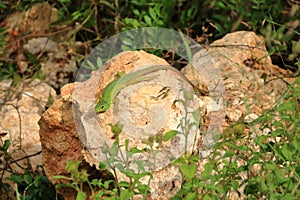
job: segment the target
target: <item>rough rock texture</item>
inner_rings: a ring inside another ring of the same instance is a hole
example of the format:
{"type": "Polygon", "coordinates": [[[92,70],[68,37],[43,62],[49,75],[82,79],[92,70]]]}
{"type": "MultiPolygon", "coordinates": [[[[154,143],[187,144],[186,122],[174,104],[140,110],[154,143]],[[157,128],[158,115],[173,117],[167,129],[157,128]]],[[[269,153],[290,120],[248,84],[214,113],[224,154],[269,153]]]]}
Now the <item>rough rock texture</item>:
{"type": "MultiPolygon", "coordinates": [[[[28,165],[28,160],[34,170],[38,170],[42,164],[41,159],[41,146],[40,141],[38,121],[45,108],[50,97],[55,98],[56,96],[55,91],[50,87],[48,85],[37,80],[24,82],[19,86],[11,86],[11,81],[5,80],[0,83],[0,100],[1,98],[0,107],[0,125],[1,141],[9,140],[12,142],[9,151],[12,156],[12,161],[11,159],[8,164],[1,154],[1,169],[6,169],[9,165],[15,173],[23,174],[28,165]],[[17,160],[20,159],[18,162],[11,164],[13,160],[17,160]]],[[[3,176],[5,177],[10,175],[6,170],[3,176]]]]}
{"type": "MultiPolygon", "coordinates": [[[[63,42],[56,42],[52,40],[47,37],[37,37],[39,38],[34,38],[30,40],[23,46],[24,52],[28,52],[37,56],[42,54],[43,56],[40,61],[41,67],[41,71],[45,77],[44,81],[50,85],[55,89],[59,89],[60,88],[67,83],[75,81],[75,75],[77,71],[76,60],[72,53],[69,52],[67,45],[63,42]]],[[[20,54],[21,58],[24,55],[20,54]]],[[[25,66],[27,64],[24,62],[25,66]]]]}
{"type": "Polygon", "coordinates": [[[75,75],[77,70],[76,61],[74,54],[84,49],[80,42],[73,43],[65,39],[67,36],[66,32],[73,31],[68,28],[64,29],[64,27],[55,27],[59,30],[54,30],[54,26],[50,28],[50,24],[57,20],[57,10],[48,3],[44,2],[42,3],[38,3],[34,5],[26,11],[20,12],[15,12],[7,17],[0,25],[5,26],[8,30],[7,34],[4,35],[6,43],[3,54],[16,60],[19,73],[26,73],[28,67],[32,68],[32,62],[28,58],[29,53],[34,55],[41,65],[41,72],[43,75],[44,81],[57,90],[67,83],[75,81],[75,75]],[[24,38],[24,33],[27,34],[24,38]]]}
{"type": "MultiPolygon", "coordinates": [[[[55,175],[67,175],[67,172],[65,170],[66,162],[68,161],[83,160],[83,156],[81,153],[82,147],[80,142],[78,136],[74,122],[73,118],[71,97],[72,91],[72,85],[67,85],[61,89],[61,98],[54,103],[43,115],[39,122],[40,130],[40,135],[42,146],[44,167],[46,174],[51,181],[51,177],[55,175]]],[[[71,189],[63,189],[59,191],[64,195],[64,199],[75,199],[76,195],[71,189]]],[[[58,180],[52,180],[53,184],[61,182],[58,180]]]]}
{"type": "MultiPolygon", "coordinates": [[[[207,50],[213,59],[222,76],[226,91],[226,118],[228,123],[235,121],[242,120],[249,122],[255,119],[272,106],[286,90],[288,86],[287,82],[291,83],[295,79],[291,78],[281,78],[289,74],[289,71],[284,70],[272,64],[272,62],[264,45],[264,38],[257,36],[254,32],[240,31],[228,34],[221,39],[214,42],[209,46],[207,50]]],[[[240,187],[238,193],[234,191],[230,192],[228,198],[232,200],[247,199],[243,192],[244,188],[240,187]]],[[[252,138],[245,137],[241,142],[249,147],[253,150],[259,151],[252,138]]],[[[201,83],[202,77],[193,75],[190,68],[186,67],[186,75],[192,80],[201,83]]],[[[211,158],[201,158],[198,163],[197,174],[200,175],[204,168],[204,164],[211,158]]],[[[219,157],[213,158],[220,161],[219,168],[222,168],[222,161],[226,159],[221,157],[225,154],[224,150],[219,157]]],[[[245,171],[239,173],[241,178],[241,182],[249,178],[245,171]]],[[[253,166],[250,170],[256,172],[260,170],[259,166],[253,166]]],[[[265,134],[257,128],[257,130],[251,130],[258,135],[265,134]]],[[[241,166],[245,161],[238,158],[238,165],[241,166]]],[[[224,124],[225,129],[228,124],[224,124]]],[[[247,130],[244,131],[246,136],[247,130]]]]}
{"type": "Polygon", "coordinates": [[[10,37],[6,38],[6,41],[11,44],[6,50],[6,55],[10,55],[13,52],[19,47],[21,42],[19,37],[20,33],[27,33],[28,35],[33,34],[40,34],[47,33],[50,29],[49,25],[57,20],[57,9],[51,7],[49,3],[44,2],[42,3],[38,3],[32,6],[32,8],[26,11],[20,12],[16,12],[6,18],[3,24],[7,28],[9,33],[12,33],[10,37]]]}
{"type": "MultiPolygon", "coordinates": [[[[67,85],[62,88],[61,94],[62,98],[55,102],[53,106],[46,111],[40,121],[40,132],[43,150],[43,159],[45,162],[45,169],[48,177],[55,175],[65,175],[65,161],[70,160],[83,160],[82,154],[88,163],[97,165],[100,161],[104,161],[106,155],[101,155],[101,147],[104,146],[103,142],[110,144],[115,140],[107,123],[116,123],[113,119],[112,113],[116,110],[113,108],[104,113],[97,116],[94,110],[94,104],[97,94],[110,82],[115,78],[116,72],[123,71],[127,72],[137,66],[153,65],[158,64],[167,64],[164,60],[142,51],[136,52],[126,52],[118,55],[108,63],[106,64],[107,70],[103,71],[102,75],[103,79],[99,85],[101,89],[98,89],[98,84],[94,84],[99,81],[101,70],[94,72],[88,81],[81,83],[67,85]],[[105,135],[101,135],[97,127],[99,123],[103,128],[105,135]],[[72,114],[74,114],[77,127],[79,134],[76,132],[72,114]],[[72,100],[74,104],[72,111],[72,100]],[[84,151],[84,146],[88,151],[84,151]],[[57,165],[52,165],[54,161],[57,165]]],[[[164,155],[168,157],[157,156],[157,171],[154,175],[151,185],[154,191],[152,198],[157,199],[164,192],[164,188],[169,187],[170,192],[164,195],[164,199],[168,199],[178,191],[181,181],[181,176],[177,167],[172,167],[172,173],[167,165],[170,161],[170,155],[174,154],[175,148],[158,152],[158,155],[164,155]]],[[[126,139],[129,139],[129,143],[132,147],[136,146],[140,148],[144,147],[141,140],[137,137],[130,135],[126,137],[127,134],[123,134],[125,138],[119,137],[122,145],[126,139]]],[[[163,71],[160,77],[168,80],[169,78],[176,79],[175,83],[182,85],[184,82],[176,73],[168,72],[171,75],[166,75],[167,71],[163,71]]],[[[141,94],[146,93],[154,89],[153,95],[157,94],[163,87],[154,82],[151,87],[144,90],[134,89],[141,94]]],[[[142,159],[149,164],[152,161],[151,154],[142,159]]],[[[178,137],[175,143],[180,144],[182,139],[178,137]]],[[[194,141],[195,135],[191,135],[189,141],[194,141]]],[[[63,192],[64,196],[68,198],[72,198],[68,194],[63,192]]],[[[126,179],[120,173],[119,180],[126,179]]],[[[166,148],[172,148],[168,146],[175,145],[166,143],[166,148]]],[[[166,98],[171,106],[173,101],[166,98]]],[[[175,121],[173,127],[177,127],[178,123],[175,121]]],[[[122,113],[117,107],[117,114],[122,113]]],[[[134,94],[136,93],[130,90],[129,94],[134,94]]],[[[143,116],[138,119],[144,120],[143,116]]],[[[177,109],[181,112],[179,105],[177,109]]],[[[191,148],[193,143],[187,147],[191,148]]],[[[180,150],[184,149],[182,144],[180,150]]],[[[58,183],[54,179],[53,183],[58,183]]],[[[144,113],[143,109],[140,113],[144,113]]],[[[185,151],[181,151],[180,155],[185,151]]],[[[150,102],[154,100],[149,99],[150,102]]]]}
{"type": "MultiPolygon", "coordinates": [[[[112,114],[118,110],[113,107],[105,113],[97,115],[92,111],[96,97],[103,90],[107,83],[111,82],[115,77],[117,71],[123,71],[127,72],[132,70],[137,66],[159,64],[167,63],[166,62],[152,55],[141,52],[128,52],[120,54],[110,61],[100,70],[94,72],[89,80],[77,86],[72,83],[62,88],[62,98],[55,102],[53,106],[47,110],[39,122],[41,127],[40,133],[43,151],[43,159],[48,177],[55,175],[65,175],[65,161],[70,160],[84,160],[88,163],[93,164],[97,164],[101,158],[99,148],[105,142],[109,143],[114,139],[114,135],[108,135],[108,139],[103,137],[89,138],[87,134],[81,134],[89,131],[98,130],[98,126],[103,126],[104,133],[109,133],[109,127],[105,126],[106,122],[113,122],[112,114]],[[80,88],[84,88],[84,92],[76,92],[80,88]],[[87,126],[87,123],[95,124],[95,127],[87,126]],[[98,146],[92,143],[94,139],[98,144],[98,146]],[[89,148],[84,151],[84,146],[89,148]],[[71,96],[72,92],[76,93],[71,96]]],[[[212,44],[212,47],[207,47],[209,52],[216,64],[216,68],[221,72],[226,90],[227,112],[227,118],[231,121],[237,120],[241,117],[255,118],[255,116],[260,114],[272,104],[286,87],[285,83],[280,80],[265,82],[260,76],[265,73],[267,76],[267,81],[272,79],[274,74],[283,73],[285,72],[272,65],[268,56],[265,60],[266,52],[263,43],[263,39],[250,32],[237,32],[228,35],[212,44]],[[250,111],[246,109],[249,103],[250,111]],[[245,99],[250,99],[246,103],[245,99]]],[[[181,176],[177,169],[173,167],[172,169],[158,171],[154,173],[155,180],[151,186],[153,191],[151,197],[153,199],[168,199],[176,193],[180,187],[181,183],[181,176]],[[173,172],[171,176],[169,172],[173,172]]],[[[188,66],[185,70],[186,76],[200,87],[205,88],[203,75],[196,76],[188,66]]],[[[71,199],[73,194],[67,193],[71,191],[61,191],[67,199],[71,199]]],[[[211,111],[210,120],[218,117],[218,113],[211,111]]],[[[203,98],[204,102],[212,101],[208,98],[203,98]]],[[[120,97],[123,95],[128,97],[127,93],[120,93],[120,97]]],[[[141,109],[144,108],[145,104],[141,104],[141,109]]],[[[204,161],[198,165],[203,166],[204,161]]],[[[168,74],[164,76],[172,76],[174,75],[168,74]]],[[[141,90],[138,96],[144,92],[141,90]]],[[[128,95],[134,95],[133,92],[128,95]]],[[[198,171],[201,172],[201,166],[198,171]]],[[[58,181],[51,180],[55,183],[58,181]]]]}
{"type": "MultiPolygon", "coordinates": [[[[228,34],[221,39],[214,42],[202,51],[208,51],[208,53],[214,61],[217,69],[219,70],[223,78],[223,84],[225,85],[226,93],[227,109],[226,114],[229,121],[237,121],[240,117],[252,114],[259,115],[271,106],[280,95],[284,92],[287,87],[287,83],[285,81],[291,82],[293,79],[283,79],[277,78],[290,73],[272,64],[272,62],[264,45],[264,38],[257,36],[254,32],[240,31],[228,34]],[[264,80],[263,74],[267,75],[264,80]]],[[[197,76],[192,73],[192,69],[188,66],[184,70],[188,78],[198,84],[203,85],[203,77],[200,75],[197,76]]]]}

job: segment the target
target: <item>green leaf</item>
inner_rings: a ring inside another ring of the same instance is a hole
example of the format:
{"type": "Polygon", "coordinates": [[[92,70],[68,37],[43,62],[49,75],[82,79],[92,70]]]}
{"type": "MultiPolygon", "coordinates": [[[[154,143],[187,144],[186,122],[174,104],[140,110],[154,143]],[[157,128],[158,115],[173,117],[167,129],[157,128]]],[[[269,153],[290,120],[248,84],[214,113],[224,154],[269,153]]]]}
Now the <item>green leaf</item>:
{"type": "Polygon", "coordinates": [[[38,64],[39,62],[39,60],[34,54],[27,52],[26,51],[25,55],[28,60],[33,64],[38,64]]]}
{"type": "Polygon", "coordinates": [[[150,17],[146,15],[144,17],[145,22],[149,25],[152,25],[152,22],[150,17]]]}
{"type": "Polygon", "coordinates": [[[104,182],[103,187],[106,189],[108,189],[110,184],[114,182],[114,180],[108,180],[104,182]]]}
{"type": "Polygon", "coordinates": [[[140,14],[139,10],[135,9],[132,10],[132,11],[136,16],[140,16],[140,14]]]}
{"type": "Polygon", "coordinates": [[[119,187],[129,188],[130,187],[130,183],[125,181],[121,181],[119,184],[119,187]]]}
{"type": "Polygon", "coordinates": [[[157,16],[155,12],[154,8],[151,8],[150,6],[149,10],[149,14],[153,20],[156,20],[157,16]]]}
{"type": "Polygon", "coordinates": [[[13,75],[13,81],[12,85],[19,85],[22,81],[22,79],[20,75],[16,73],[13,75]]]}
{"type": "Polygon", "coordinates": [[[5,140],[3,147],[3,150],[6,151],[7,151],[7,150],[11,144],[11,141],[9,140],[5,140]]]}
{"type": "Polygon", "coordinates": [[[18,184],[22,184],[22,177],[18,175],[12,174],[9,175],[11,176],[7,178],[7,179],[12,181],[18,184]]]}
{"type": "Polygon", "coordinates": [[[134,147],[130,149],[129,152],[134,153],[142,153],[148,150],[144,148],[145,149],[139,149],[136,147],[134,147]]]}
{"type": "Polygon", "coordinates": [[[118,144],[114,142],[112,145],[111,149],[109,149],[109,152],[112,157],[117,157],[118,155],[118,151],[119,153],[118,149],[119,151],[118,144]]]}
{"type": "Polygon", "coordinates": [[[125,171],[124,165],[122,163],[119,163],[115,164],[115,166],[116,170],[117,169],[121,172],[125,171]]]}
{"type": "Polygon", "coordinates": [[[277,109],[279,111],[285,111],[294,110],[296,106],[295,104],[296,103],[292,101],[288,101],[286,102],[281,104],[277,109]]]}
{"type": "MultiPolygon", "coordinates": [[[[33,182],[35,187],[39,187],[41,180],[41,178],[44,176],[40,175],[38,175],[34,177],[34,181],[33,182]]],[[[46,178],[45,175],[44,178],[46,178]]]]}
{"type": "Polygon", "coordinates": [[[100,162],[99,165],[99,169],[102,170],[106,170],[106,165],[104,163],[100,162]]]}
{"type": "Polygon", "coordinates": [[[207,193],[203,198],[203,200],[211,200],[212,199],[211,196],[210,197],[207,193]]]}
{"type": "Polygon", "coordinates": [[[182,173],[187,179],[188,180],[192,179],[195,175],[196,171],[196,165],[191,164],[187,165],[189,164],[184,164],[180,166],[180,170],[182,173]]]}
{"type": "Polygon", "coordinates": [[[49,91],[47,102],[45,106],[47,108],[51,107],[53,104],[55,100],[49,91]]]}
{"type": "Polygon", "coordinates": [[[296,154],[296,150],[292,144],[288,144],[284,143],[282,146],[281,151],[285,158],[289,160],[291,160],[294,154],[296,154]]]}
{"type": "Polygon", "coordinates": [[[16,198],[17,200],[21,200],[21,196],[18,190],[18,187],[16,187],[16,198]]]}
{"type": "Polygon", "coordinates": [[[270,170],[271,171],[275,170],[276,168],[276,164],[272,161],[268,161],[270,162],[265,162],[266,169],[270,170]]]}
{"type": "Polygon", "coordinates": [[[235,152],[231,151],[232,150],[227,150],[223,156],[224,157],[222,158],[231,157],[235,155],[235,152]]]}
{"type": "Polygon", "coordinates": [[[72,174],[73,173],[78,172],[78,167],[81,162],[82,161],[69,161],[68,163],[67,161],[66,167],[66,171],[72,174]]]}
{"type": "MultiPolygon", "coordinates": [[[[283,200],[296,200],[295,196],[291,195],[293,194],[288,193],[284,195],[282,199],[283,200]]],[[[298,197],[299,197],[299,196],[298,195],[298,197]]]]}
{"type": "Polygon", "coordinates": [[[200,121],[200,106],[197,110],[192,113],[193,118],[198,124],[200,121]]]}
{"type": "Polygon", "coordinates": [[[173,130],[166,132],[163,137],[163,140],[164,142],[168,141],[173,138],[178,134],[178,131],[176,130],[173,130]]]}
{"type": "Polygon", "coordinates": [[[86,63],[87,66],[86,67],[92,70],[95,70],[99,68],[101,66],[96,67],[90,60],[87,60],[86,63]]]}
{"type": "Polygon", "coordinates": [[[125,148],[127,152],[128,150],[129,144],[129,140],[127,138],[125,141],[125,148]]]}
{"type": "Polygon", "coordinates": [[[74,184],[74,183],[70,184],[58,184],[54,187],[57,189],[68,187],[69,188],[73,188],[75,191],[77,188],[74,184]]]}
{"type": "Polygon", "coordinates": [[[137,188],[140,194],[149,194],[150,192],[150,186],[148,185],[138,184],[136,188],[137,188]]]}
{"type": "Polygon", "coordinates": [[[123,200],[127,200],[131,198],[132,196],[133,198],[134,193],[132,191],[126,190],[121,190],[120,195],[120,199],[123,200]]]}
{"type": "Polygon", "coordinates": [[[97,68],[99,68],[103,66],[103,62],[101,58],[99,56],[97,59],[97,68]]]}
{"type": "Polygon", "coordinates": [[[28,185],[32,183],[32,178],[29,174],[25,174],[24,176],[24,180],[28,185]]]}
{"type": "Polygon", "coordinates": [[[131,51],[132,49],[132,47],[128,47],[128,46],[122,44],[121,47],[122,50],[125,51],[131,51]]]}
{"type": "Polygon", "coordinates": [[[201,174],[201,178],[202,180],[206,180],[210,178],[212,175],[213,165],[210,163],[206,163],[204,166],[204,170],[201,174]]]}
{"type": "Polygon", "coordinates": [[[77,193],[77,195],[76,200],[86,200],[87,198],[86,199],[86,194],[84,192],[80,191],[77,193]]]}
{"type": "Polygon", "coordinates": [[[183,199],[188,200],[192,200],[197,199],[197,193],[195,192],[189,192],[185,198],[183,199]]]}
{"type": "Polygon", "coordinates": [[[121,133],[124,126],[118,123],[114,124],[115,125],[111,124],[107,124],[111,127],[112,134],[113,133],[117,136],[121,133]]]}
{"type": "Polygon", "coordinates": [[[71,180],[71,178],[61,175],[56,175],[51,177],[53,178],[51,179],[66,179],[71,180]]]}

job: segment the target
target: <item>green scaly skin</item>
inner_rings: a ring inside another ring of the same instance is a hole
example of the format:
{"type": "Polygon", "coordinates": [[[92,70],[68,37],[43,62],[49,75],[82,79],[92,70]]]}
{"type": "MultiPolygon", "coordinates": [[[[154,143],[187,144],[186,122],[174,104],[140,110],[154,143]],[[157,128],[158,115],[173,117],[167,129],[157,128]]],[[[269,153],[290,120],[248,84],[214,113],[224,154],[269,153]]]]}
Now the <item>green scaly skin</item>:
{"type": "Polygon", "coordinates": [[[109,109],[110,106],[117,95],[122,89],[130,85],[136,84],[136,83],[144,81],[152,80],[155,76],[144,76],[146,75],[156,71],[163,70],[170,70],[175,72],[183,79],[191,85],[192,85],[194,89],[198,95],[203,95],[207,96],[209,94],[205,91],[203,91],[196,87],[179,71],[175,68],[168,65],[156,65],[144,69],[127,74],[124,75],[116,79],[108,84],[104,89],[103,95],[99,95],[96,106],[95,107],[95,111],[98,113],[104,112],[109,109]]]}

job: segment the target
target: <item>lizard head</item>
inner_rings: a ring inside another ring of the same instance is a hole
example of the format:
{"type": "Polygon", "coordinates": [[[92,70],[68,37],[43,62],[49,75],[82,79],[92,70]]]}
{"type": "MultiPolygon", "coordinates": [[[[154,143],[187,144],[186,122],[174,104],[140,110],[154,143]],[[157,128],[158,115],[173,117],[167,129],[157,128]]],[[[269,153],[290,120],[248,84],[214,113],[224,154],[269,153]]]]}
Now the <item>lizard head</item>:
{"type": "Polygon", "coordinates": [[[95,110],[97,113],[101,113],[106,111],[107,109],[108,111],[109,106],[110,106],[108,102],[104,100],[100,100],[102,101],[98,102],[95,108],[95,110]]]}

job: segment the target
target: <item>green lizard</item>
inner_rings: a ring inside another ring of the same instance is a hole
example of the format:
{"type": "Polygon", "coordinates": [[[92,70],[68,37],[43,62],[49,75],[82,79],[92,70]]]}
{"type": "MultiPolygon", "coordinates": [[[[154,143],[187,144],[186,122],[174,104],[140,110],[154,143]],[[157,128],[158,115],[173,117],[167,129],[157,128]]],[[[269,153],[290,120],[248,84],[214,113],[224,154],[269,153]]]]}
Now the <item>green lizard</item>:
{"type": "Polygon", "coordinates": [[[133,84],[144,81],[152,80],[155,76],[144,76],[146,75],[156,71],[163,70],[170,70],[175,72],[187,82],[194,88],[195,92],[198,96],[203,95],[207,96],[208,92],[202,90],[193,85],[182,73],[175,68],[168,65],[156,65],[127,74],[124,75],[118,78],[111,82],[104,88],[103,95],[99,95],[97,99],[97,103],[95,107],[95,111],[98,113],[100,112],[104,112],[109,109],[110,106],[117,95],[120,91],[121,90],[126,87],[133,84]]]}

